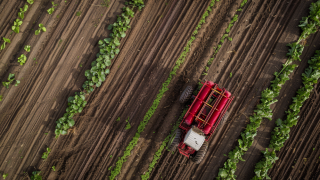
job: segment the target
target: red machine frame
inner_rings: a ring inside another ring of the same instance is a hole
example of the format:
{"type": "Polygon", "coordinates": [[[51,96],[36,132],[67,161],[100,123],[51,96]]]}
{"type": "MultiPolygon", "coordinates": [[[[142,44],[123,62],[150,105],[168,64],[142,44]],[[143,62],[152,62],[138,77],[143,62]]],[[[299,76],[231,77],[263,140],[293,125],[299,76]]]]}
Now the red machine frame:
{"type": "Polygon", "coordinates": [[[208,125],[208,123],[211,127],[209,133],[205,134],[206,136],[205,140],[208,141],[215,130],[219,124],[221,120],[228,108],[230,104],[234,98],[235,97],[230,94],[230,98],[225,96],[226,92],[230,93],[224,89],[226,88],[219,89],[218,84],[210,81],[207,81],[204,83],[201,82],[203,85],[196,97],[194,99],[193,103],[192,103],[179,126],[183,131],[182,139],[178,146],[179,152],[189,158],[190,156],[191,155],[195,153],[195,150],[189,146],[185,144],[184,144],[183,140],[187,132],[191,129],[192,125],[190,125],[186,124],[185,120],[190,113],[194,119],[195,123],[196,123],[198,128],[203,131],[204,126],[208,125]],[[214,124],[209,124],[208,121],[210,119],[214,112],[218,110],[217,107],[220,104],[222,97],[228,98],[228,99],[222,110],[221,109],[220,114],[218,117],[213,123],[214,124]],[[195,105],[196,100],[200,100],[203,104],[198,113],[197,114],[193,114],[190,112],[191,108],[195,105]],[[199,97],[203,90],[206,86],[211,88],[211,91],[209,95],[205,99],[205,100],[199,98],[199,97]],[[209,108],[211,109],[209,113],[207,115],[205,119],[200,118],[204,116],[203,112],[205,108],[209,108]],[[213,105],[211,106],[208,102],[210,101],[211,97],[215,97],[215,101],[213,105]],[[209,83],[213,83],[213,87],[209,87],[209,83]]]}

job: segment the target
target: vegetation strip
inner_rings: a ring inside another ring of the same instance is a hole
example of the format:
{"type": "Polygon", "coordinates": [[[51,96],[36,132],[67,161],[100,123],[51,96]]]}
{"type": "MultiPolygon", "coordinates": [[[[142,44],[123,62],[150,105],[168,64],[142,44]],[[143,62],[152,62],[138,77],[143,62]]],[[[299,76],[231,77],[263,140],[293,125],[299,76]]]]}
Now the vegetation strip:
{"type": "MultiPolygon", "coordinates": [[[[227,37],[227,40],[232,41],[232,39],[229,35],[230,31],[234,24],[238,19],[238,15],[236,13],[230,22],[224,34],[221,38],[219,42],[217,47],[213,47],[215,48],[215,51],[210,59],[207,64],[205,68],[205,72],[203,72],[203,76],[207,75],[209,68],[209,67],[212,63],[216,54],[217,54],[225,40],[227,37]]],[[[247,3],[247,0],[243,0],[240,6],[237,10],[238,11],[242,11],[243,6],[247,3]]],[[[232,73],[230,73],[230,77],[232,77],[232,73]]]]}
{"type": "Polygon", "coordinates": [[[269,146],[271,150],[270,152],[267,147],[266,150],[261,152],[264,154],[263,159],[255,165],[255,169],[254,171],[256,175],[252,180],[265,179],[272,179],[267,175],[269,168],[270,170],[277,159],[275,151],[279,151],[283,147],[285,142],[289,137],[290,128],[296,125],[299,117],[298,115],[303,104],[310,96],[313,89],[313,85],[315,85],[320,77],[320,52],[318,49],[315,56],[311,58],[308,62],[309,66],[302,75],[303,83],[304,86],[297,91],[296,97],[292,97],[293,101],[289,108],[286,112],[287,116],[287,119],[283,121],[280,118],[276,120],[276,126],[273,130],[269,146]]]}
{"type": "Polygon", "coordinates": [[[145,174],[141,175],[141,179],[144,180],[150,179],[149,178],[151,173],[156,163],[157,163],[161,156],[162,152],[165,148],[171,137],[173,132],[179,127],[180,123],[180,122],[184,116],[188,109],[187,107],[186,109],[184,109],[182,113],[173,127],[170,134],[168,135],[162,143],[158,150],[155,154],[152,161],[149,165],[148,171],[145,174]]]}
{"type": "MultiPolygon", "coordinates": [[[[235,179],[236,177],[235,173],[237,164],[240,160],[244,161],[241,156],[250,148],[252,144],[257,133],[257,129],[260,125],[263,119],[266,118],[272,121],[272,111],[270,107],[273,103],[277,102],[277,98],[280,92],[282,86],[286,81],[290,79],[289,76],[298,65],[291,63],[296,60],[301,61],[300,56],[302,53],[304,47],[303,44],[298,44],[305,40],[311,34],[315,33],[317,30],[317,28],[320,24],[319,18],[320,14],[320,1],[317,2],[311,4],[310,11],[310,15],[307,17],[303,17],[300,23],[299,27],[301,27],[303,31],[297,42],[287,45],[290,47],[289,52],[287,55],[289,57],[285,64],[283,64],[283,69],[279,72],[274,72],[275,78],[271,83],[270,87],[261,92],[261,103],[257,105],[254,115],[250,116],[250,123],[246,127],[244,132],[241,132],[241,138],[237,140],[239,144],[228,154],[229,159],[224,163],[224,167],[219,169],[219,173],[217,179],[235,179]]],[[[290,123],[295,124],[297,123],[297,119],[291,119],[290,123]]]]}
{"type": "MultiPolygon", "coordinates": [[[[72,127],[75,123],[73,119],[74,114],[81,113],[83,109],[87,103],[85,100],[85,95],[91,93],[94,89],[94,87],[100,87],[105,80],[110,71],[107,67],[111,65],[111,61],[120,51],[118,47],[120,46],[120,40],[126,36],[126,31],[130,28],[129,24],[131,20],[129,18],[134,16],[133,8],[138,7],[140,11],[140,9],[145,6],[142,0],[133,0],[129,2],[126,2],[126,5],[123,9],[123,13],[117,17],[117,22],[109,25],[108,29],[112,31],[109,38],[105,38],[104,40],[100,40],[98,44],[100,49],[99,53],[97,53],[97,59],[91,63],[91,69],[85,71],[85,75],[87,79],[83,85],[84,91],[78,92],[75,93],[75,96],[70,96],[68,99],[68,106],[64,115],[56,121],[57,125],[55,130],[56,138],[60,135],[65,135],[70,127],[72,127]]],[[[39,33],[44,28],[39,25],[39,33]]]]}
{"type": "MultiPolygon", "coordinates": [[[[161,153],[166,146],[174,131],[178,128],[181,121],[183,117],[183,115],[181,119],[179,118],[176,125],[175,125],[171,131],[171,132],[165,139],[158,150],[155,154],[153,159],[149,166],[148,170],[145,174],[141,175],[142,180],[146,180],[149,178],[150,174],[152,171],[159,158],[161,157],[161,153]]],[[[213,61],[215,56],[221,47],[224,42],[225,38],[228,38],[228,40],[232,41],[232,37],[228,37],[228,34],[233,26],[233,25],[238,19],[238,15],[235,15],[229,24],[227,29],[226,30],[226,34],[223,35],[220,41],[221,44],[218,45],[218,47],[208,62],[206,67],[205,68],[205,72],[201,75],[207,75],[208,69],[209,71],[209,66],[213,61]]],[[[212,0],[208,8],[204,14],[203,14],[202,18],[198,24],[198,25],[193,33],[193,37],[194,39],[198,32],[199,31],[197,30],[201,28],[202,23],[204,23],[206,18],[212,10],[212,8],[215,4],[215,0],[212,0]]],[[[247,0],[242,0],[244,1],[240,4],[240,8],[236,11],[240,11],[240,9],[246,4],[247,0]]],[[[194,90],[194,95],[196,95],[200,89],[199,89],[195,91],[194,90]]],[[[200,82],[198,87],[202,87],[201,83],[200,82]]],[[[185,113],[186,112],[181,113],[184,115],[185,113]]],[[[187,111],[187,110],[188,109],[184,110],[187,111]]]]}

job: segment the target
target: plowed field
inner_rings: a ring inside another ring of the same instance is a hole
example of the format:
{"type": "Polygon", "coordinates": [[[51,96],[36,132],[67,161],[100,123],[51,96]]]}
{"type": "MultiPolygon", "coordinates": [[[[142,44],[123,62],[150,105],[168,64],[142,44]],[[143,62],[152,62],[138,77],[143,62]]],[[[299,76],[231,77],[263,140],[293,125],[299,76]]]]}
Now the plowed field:
{"type": "MultiPolygon", "coordinates": [[[[3,99],[0,103],[0,174],[8,173],[8,179],[28,179],[24,172],[29,174],[38,169],[44,179],[91,179],[106,179],[110,174],[109,167],[114,165],[134,135],[140,122],[150,107],[163,83],[167,78],[196,26],[209,4],[210,0],[147,0],[143,9],[137,12],[132,20],[126,37],[121,40],[120,52],[113,61],[110,73],[104,83],[86,98],[88,102],[83,112],[74,116],[75,126],[65,135],[55,139],[55,121],[63,115],[66,109],[68,97],[78,91],[86,79],[84,72],[89,69],[99,50],[98,41],[109,36],[108,25],[116,21],[117,15],[121,14],[125,1],[119,0],[110,0],[109,7],[101,6],[102,0],[54,0],[58,5],[50,16],[46,11],[52,6],[50,1],[36,1],[26,13],[19,34],[11,33],[11,27],[25,1],[17,0],[0,0],[0,36],[10,38],[12,43],[0,52],[0,80],[5,81],[11,72],[22,82],[16,87],[12,85],[7,89],[1,85],[0,90],[3,99]],[[20,66],[17,60],[26,44],[31,46],[31,52],[26,54],[28,59],[24,66],[20,66]],[[44,24],[48,31],[35,36],[34,30],[38,29],[38,23],[44,24]],[[48,146],[53,150],[45,161],[41,157],[48,146]],[[127,119],[132,127],[126,131],[127,119]],[[52,166],[56,166],[56,171],[52,171],[52,166]]],[[[155,153],[186,106],[179,103],[179,95],[188,84],[196,87],[198,80],[212,80],[229,91],[236,97],[230,106],[227,123],[210,139],[208,152],[203,162],[197,166],[179,153],[163,152],[149,179],[171,179],[175,180],[196,179],[209,180],[215,178],[226,159],[225,154],[232,150],[259,100],[260,92],[268,87],[275,71],[280,70],[285,62],[288,49],[285,44],[297,41],[301,31],[298,25],[301,18],[308,15],[310,4],[316,1],[294,0],[249,0],[241,12],[229,35],[234,40],[225,42],[216,56],[206,76],[202,76],[205,66],[215,50],[219,41],[242,0],[221,0],[216,3],[199,32],[186,59],[171,82],[167,91],[127,161],[123,165],[119,179],[139,179],[142,174],[146,172],[155,153]]],[[[312,95],[303,106],[298,124],[291,129],[290,138],[278,154],[279,159],[269,174],[273,179],[320,179],[320,128],[319,99],[320,88],[318,83],[312,95]]],[[[307,61],[320,47],[320,33],[318,32],[306,40],[300,64],[289,81],[282,88],[279,100],[273,108],[274,117],[272,121],[265,120],[260,128],[253,144],[244,157],[245,161],[239,164],[236,173],[239,179],[247,180],[254,176],[254,166],[262,157],[261,151],[267,147],[277,118],[283,118],[293,96],[302,83],[301,74],[307,66],[307,61]]]]}

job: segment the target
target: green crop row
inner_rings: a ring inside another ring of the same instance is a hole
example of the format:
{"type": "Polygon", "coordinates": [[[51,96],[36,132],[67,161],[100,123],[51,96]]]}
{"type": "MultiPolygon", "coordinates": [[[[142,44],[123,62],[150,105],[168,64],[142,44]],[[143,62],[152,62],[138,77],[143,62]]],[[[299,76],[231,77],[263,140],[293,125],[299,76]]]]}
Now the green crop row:
{"type": "Polygon", "coordinates": [[[111,171],[111,175],[109,177],[110,179],[114,179],[121,171],[122,166],[125,161],[126,161],[132,150],[137,143],[139,139],[140,135],[140,133],[144,131],[145,127],[157,108],[164,94],[168,89],[168,85],[169,85],[174,75],[176,75],[177,70],[179,69],[181,64],[184,62],[187,55],[190,50],[192,43],[195,39],[195,36],[203,23],[205,23],[205,19],[208,15],[208,11],[210,12],[212,8],[214,5],[215,1],[220,1],[218,0],[212,0],[209,6],[206,11],[203,15],[198,24],[195,30],[184,48],[184,50],[181,54],[172,70],[169,75],[168,79],[162,84],[162,88],[160,89],[158,94],[152,105],[144,117],[143,121],[141,121],[138,127],[138,129],[135,135],[126,148],[122,157],[119,157],[119,159],[116,163],[116,167],[111,171]]]}
{"type": "Polygon", "coordinates": [[[141,179],[144,180],[145,180],[149,179],[150,175],[154,167],[160,158],[163,150],[164,150],[171,137],[173,132],[178,128],[182,119],[186,113],[188,109],[187,107],[186,109],[184,109],[182,113],[176,122],[172,129],[170,134],[166,137],[157,151],[154,156],[152,161],[149,165],[148,171],[145,174],[141,175],[141,179]]]}
{"type": "MultiPolygon", "coordinates": [[[[230,41],[232,41],[232,38],[228,36],[234,24],[238,19],[238,15],[236,13],[228,25],[227,29],[226,29],[224,34],[221,38],[219,42],[217,47],[213,47],[215,48],[215,51],[210,59],[207,64],[205,68],[205,70],[202,74],[203,76],[207,75],[209,68],[209,67],[212,63],[216,54],[217,54],[220,49],[226,38],[230,41]]],[[[240,5],[239,9],[236,11],[240,11],[240,10],[247,2],[247,0],[243,0],[241,4],[240,5]]],[[[230,75],[231,78],[232,74],[232,72],[230,75]]]]}
{"type": "Polygon", "coordinates": [[[99,41],[99,45],[100,51],[97,55],[97,59],[91,63],[92,66],[90,70],[85,71],[85,75],[88,80],[83,84],[84,92],[76,92],[74,96],[70,96],[68,99],[68,106],[64,115],[56,121],[56,128],[55,130],[56,138],[58,138],[60,134],[63,135],[67,134],[68,129],[72,127],[75,123],[73,119],[74,114],[81,113],[83,109],[87,103],[85,100],[85,95],[91,93],[94,89],[94,87],[100,87],[102,83],[106,80],[106,75],[110,73],[110,71],[107,67],[111,65],[111,61],[120,51],[118,47],[120,46],[120,39],[125,37],[125,33],[129,27],[130,20],[129,18],[134,16],[133,9],[138,6],[140,10],[143,5],[143,1],[139,0],[133,0],[125,4],[128,5],[123,8],[123,13],[118,17],[116,22],[108,27],[109,30],[112,30],[110,37],[99,41]]]}
{"type": "Polygon", "coordinates": [[[100,51],[97,55],[97,59],[91,63],[92,67],[90,70],[85,71],[85,76],[87,77],[87,81],[84,82],[83,88],[89,93],[93,91],[93,87],[100,87],[106,76],[111,71],[107,67],[111,66],[111,61],[120,51],[119,47],[120,45],[120,39],[126,37],[126,32],[130,27],[130,17],[134,16],[133,8],[138,6],[140,10],[143,5],[143,1],[139,1],[130,1],[123,9],[123,13],[118,17],[116,22],[108,26],[108,29],[112,31],[109,38],[105,38],[104,40],[100,40],[98,44],[99,44],[100,51]],[[129,6],[132,5],[132,8],[129,6]]]}
{"type": "MultiPolygon", "coordinates": [[[[320,12],[320,0],[316,3],[312,3],[310,10],[310,14],[308,17],[304,17],[299,26],[301,27],[303,31],[298,41],[294,43],[288,45],[290,48],[287,54],[288,58],[287,62],[283,65],[283,69],[279,72],[274,72],[275,78],[271,83],[270,87],[262,91],[261,95],[260,104],[257,105],[254,115],[250,116],[250,123],[246,127],[244,132],[241,132],[241,138],[237,140],[239,144],[228,154],[229,159],[224,163],[224,167],[219,169],[219,173],[217,179],[236,179],[235,173],[237,164],[240,160],[243,161],[242,157],[245,153],[251,146],[254,140],[254,138],[257,134],[257,130],[261,123],[263,118],[272,119],[272,111],[270,107],[273,103],[277,102],[277,98],[280,92],[282,86],[286,81],[290,79],[289,76],[298,65],[291,63],[295,60],[301,61],[300,56],[302,53],[304,46],[298,43],[307,38],[311,34],[315,33],[320,24],[319,20],[320,12]]],[[[290,123],[295,125],[297,123],[297,119],[293,119],[290,123]]]]}
{"type": "Polygon", "coordinates": [[[304,86],[297,91],[296,97],[293,97],[293,101],[289,108],[286,112],[287,116],[286,120],[276,119],[276,126],[273,131],[272,134],[269,147],[271,150],[270,152],[267,147],[266,151],[261,151],[264,155],[263,159],[255,165],[255,169],[254,171],[256,175],[252,180],[265,179],[269,179],[271,178],[267,175],[269,168],[270,170],[277,159],[275,151],[279,151],[283,147],[285,142],[289,137],[290,128],[296,125],[299,117],[298,115],[303,104],[310,96],[313,89],[313,85],[317,83],[317,82],[320,77],[320,51],[317,50],[315,56],[311,58],[308,62],[309,66],[302,75],[303,83],[304,86]]]}
{"type": "Polygon", "coordinates": [[[27,10],[28,9],[28,5],[26,4],[22,7],[24,8],[20,8],[20,12],[18,12],[18,15],[20,19],[16,19],[14,22],[14,26],[13,24],[12,29],[15,33],[19,33],[21,24],[22,24],[22,20],[24,19],[24,14],[27,10]]]}

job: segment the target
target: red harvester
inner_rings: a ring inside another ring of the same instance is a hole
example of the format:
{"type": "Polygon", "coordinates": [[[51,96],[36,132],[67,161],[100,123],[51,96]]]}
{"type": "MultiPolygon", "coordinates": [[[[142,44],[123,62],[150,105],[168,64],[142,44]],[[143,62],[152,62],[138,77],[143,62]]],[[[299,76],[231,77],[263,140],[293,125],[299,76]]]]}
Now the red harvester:
{"type": "MultiPolygon", "coordinates": [[[[197,164],[201,162],[205,155],[207,151],[208,145],[208,141],[214,131],[220,129],[225,121],[226,120],[225,115],[230,104],[234,98],[231,93],[225,90],[224,88],[220,89],[217,84],[210,81],[206,81],[195,98],[192,103],[184,117],[178,129],[174,133],[171,138],[169,142],[169,150],[174,151],[178,147],[180,153],[191,159],[191,160],[197,164]]],[[[180,97],[180,102],[184,103],[190,98],[193,91],[191,86],[187,86],[183,92],[180,97]]]]}

